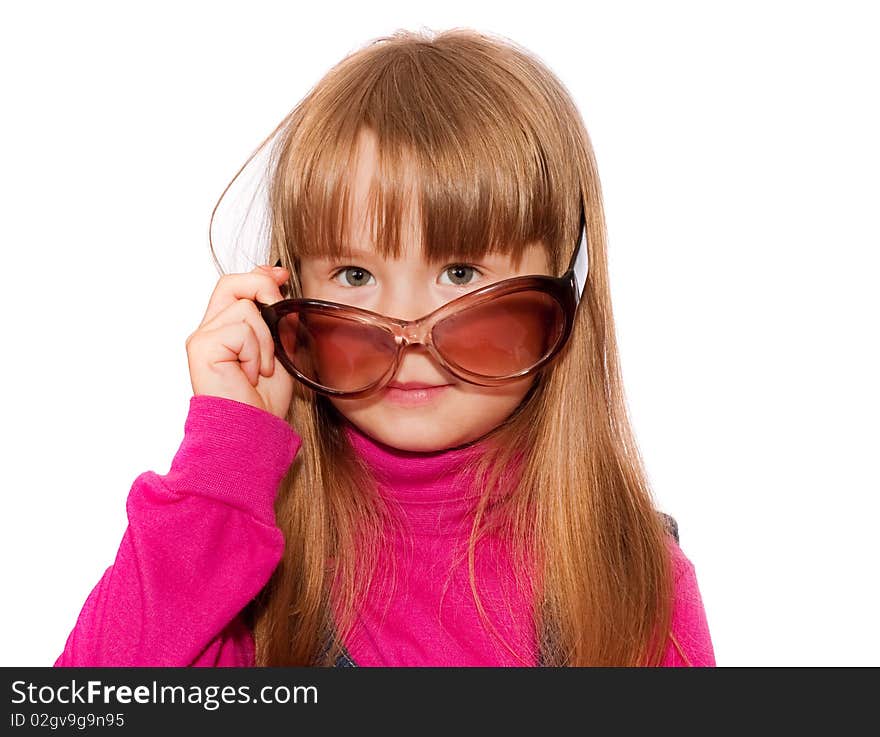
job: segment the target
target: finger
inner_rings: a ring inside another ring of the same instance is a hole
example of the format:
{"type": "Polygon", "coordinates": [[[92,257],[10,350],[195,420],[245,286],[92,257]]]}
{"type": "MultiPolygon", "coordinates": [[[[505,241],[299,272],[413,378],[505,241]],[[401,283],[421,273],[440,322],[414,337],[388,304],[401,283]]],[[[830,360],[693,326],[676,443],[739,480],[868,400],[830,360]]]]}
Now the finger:
{"type": "Polygon", "coordinates": [[[256,386],[259,378],[260,350],[258,339],[249,323],[243,321],[238,323],[229,323],[220,325],[206,332],[212,338],[209,343],[211,347],[206,357],[209,362],[213,364],[236,361],[240,364],[241,369],[251,384],[256,386]]]}
{"type": "Polygon", "coordinates": [[[252,300],[242,298],[233,303],[201,328],[201,331],[215,329],[224,324],[235,324],[243,321],[247,323],[257,339],[260,351],[260,361],[259,372],[268,378],[272,373],[274,364],[275,344],[270,330],[258,308],[252,300]]]}
{"type": "Polygon", "coordinates": [[[220,277],[211,296],[205,313],[199,328],[208,323],[222,311],[239,299],[259,300],[265,304],[272,304],[282,299],[279,285],[288,279],[287,269],[274,269],[258,266],[252,272],[227,274],[220,277]]]}

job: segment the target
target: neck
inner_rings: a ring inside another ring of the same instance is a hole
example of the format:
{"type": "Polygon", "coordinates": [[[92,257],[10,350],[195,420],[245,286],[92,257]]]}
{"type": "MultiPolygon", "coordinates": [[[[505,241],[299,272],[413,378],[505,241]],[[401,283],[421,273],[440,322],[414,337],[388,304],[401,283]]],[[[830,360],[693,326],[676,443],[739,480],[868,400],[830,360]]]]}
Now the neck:
{"type": "Polygon", "coordinates": [[[490,439],[484,438],[457,448],[427,452],[401,450],[385,444],[367,434],[352,423],[346,421],[345,432],[357,456],[369,468],[376,480],[380,494],[388,502],[392,513],[403,518],[413,536],[431,537],[469,534],[472,517],[472,511],[481,491],[474,482],[474,470],[468,465],[482,456],[490,448],[490,439]]]}

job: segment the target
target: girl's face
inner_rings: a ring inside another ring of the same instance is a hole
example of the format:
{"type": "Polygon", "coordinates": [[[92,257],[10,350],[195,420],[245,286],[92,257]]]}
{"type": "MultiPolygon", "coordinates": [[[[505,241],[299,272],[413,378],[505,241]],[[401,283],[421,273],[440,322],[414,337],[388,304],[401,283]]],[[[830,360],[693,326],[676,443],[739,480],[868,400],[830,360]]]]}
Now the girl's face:
{"type": "MultiPolygon", "coordinates": [[[[356,306],[401,319],[415,319],[472,290],[517,275],[550,273],[545,250],[541,244],[530,244],[516,268],[508,257],[492,253],[473,263],[430,263],[423,258],[416,234],[415,218],[411,216],[400,259],[384,260],[372,250],[369,225],[364,216],[366,197],[375,161],[372,139],[362,137],[352,193],[354,199],[352,245],[354,256],[341,259],[302,257],[299,273],[303,297],[323,299],[356,306]]],[[[389,387],[363,399],[329,398],[336,408],[362,431],[381,442],[401,450],[426,452],[446,449],[477,440],[503,422],[517,408],[536,379],[534,375],[500,387],[484,387],[461,381],[444,369],[422,345],[405,348],[397,371],[389,387]],[[425,391],[396,389],[393,385],[419,382],[438,388],[425,391]]]]}

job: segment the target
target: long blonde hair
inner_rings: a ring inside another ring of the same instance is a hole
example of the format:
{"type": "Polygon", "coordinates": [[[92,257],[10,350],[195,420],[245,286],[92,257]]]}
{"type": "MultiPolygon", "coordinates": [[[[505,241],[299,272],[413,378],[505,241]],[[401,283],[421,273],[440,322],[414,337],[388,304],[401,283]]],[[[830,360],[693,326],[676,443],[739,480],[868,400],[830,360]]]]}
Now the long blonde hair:
{"type": "MultiPolygon", "coordinates": [[[[429,258],[478,258],[493,249],[517,258],[527,243],[543,241],[556,276],[566,267],[579,234],[581,207],[586,218],[590,275],[569,343],[549,369],[542,372],[517,410],[489,435],[493,442],[476,467],[481,490],[467,549],[472,592],[486,622],[473,567],[475,544],[491,528],[509,541],[519,582],[532,594],[534,624],[545,665],[594,666],[659,665],[670,642],[673,573],[666,528],[653,503],[647,477],[629,423],[620,372],[608,280],[605,218],[595,157],[586,128],[564,85],[532,54],[508,40],[463,28],[438,33],[400,31],[367,43],[332,68],[253,153],[250,160],[274,137],[268,192],[269,263],[280,259],[291,271],[291,293],[300,295],[296,271],[300,256],[344,254],[350,203],[349,173],[362,130],[376,135],[378,163],[370,200],[378,252],[398,256],[407,198],[419,196],[424,254],[429,258]],[[495,495],[499,472],[520,458],[520,473],[501,499],[495,495]]],[[[283,558],[268,583],[245,611],[254,634],[257,666],[332,665],[351,628],[357,606],[371,585],[388,518],[369,472],[347,443],[340,415],[328,400],[296,383],[287,419],[302,437],[302,447],[279,488],[275,514],[287,540],[283,558]]],[[[535,665],[535,653],[517,653],[524,665],[535,665]]]]}

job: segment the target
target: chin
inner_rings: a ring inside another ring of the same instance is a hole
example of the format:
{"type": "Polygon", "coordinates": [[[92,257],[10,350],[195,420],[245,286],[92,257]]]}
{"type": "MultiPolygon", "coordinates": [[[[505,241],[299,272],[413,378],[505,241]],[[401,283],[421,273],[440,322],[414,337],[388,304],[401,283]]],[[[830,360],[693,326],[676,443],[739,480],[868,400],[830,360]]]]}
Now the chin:
{"type": "Polygon", "coordinates": [[[401,408],[385,403],[379,396],[356,400],[333,398],[329,400],[343,416],[363,432],[376,440],[398,450],[416,452],[434,452],[458,447],[479,440],[507,418],[516,407],[525,392],[521,390],[512,395],[498,391],[490,394],[487,390],[480,388],[458,395],[458,391],[438,405],[418,408],[401,408]]]}
{"type": "Polygon", "coordinates": [[[466,442],[457,435],[445,432],[429,422],[414,420],[392,424],[380,423],[361,426],[361,429],[375,439],[389,446],[403,451],[416,452],[432,452],[444,450],[466,442]]]}
{"type": "Polygon", "coordinates": [[[456,447],[467,443],[481,434],[477,428],[471,428],[462,425],[461,421],[453,422],[438,421],[436,414],[417,412],[387,412],[377,407],[359,411],[343,411],[345,407],[339,407],[342,414],[363,433],[388,446],[402,451],[417,452],[434,452],[456,447]]]}

